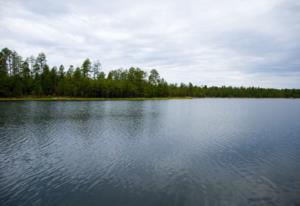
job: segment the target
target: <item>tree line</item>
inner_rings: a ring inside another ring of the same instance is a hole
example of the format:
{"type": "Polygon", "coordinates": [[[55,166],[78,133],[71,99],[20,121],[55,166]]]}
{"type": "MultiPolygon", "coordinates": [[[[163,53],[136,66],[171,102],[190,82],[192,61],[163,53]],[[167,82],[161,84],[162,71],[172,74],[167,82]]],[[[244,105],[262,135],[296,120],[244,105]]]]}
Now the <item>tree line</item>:
{"type": "Polygon", "coordinates": [[[62,65],[50,68],[47,62],[45,53],[39,53],[36,57],[32,56],[24,59],[17,52],[4,47],[0,53],[0,97],[53,96],[80,97],[105,97],[109,98],[148,97],[184,97],[188,96],[193,97],[254,97],[258,98],[263,97],[287,97],[300,98],[300,89],[277,89],[250,87],[236,87],[226,86],[218,87],[196,86],[191,83],[187,84],[170,84],[162,78],[160,76],[157,70],[153,69],[148,73],[139,68],[132,67],[128,69],[118,69],[110,71],[107,75],[102,71],[100,62],[98,60],[93,63],[90,59],[86,58],[80,67],[75,67],[71,64],[67,69],[62,65]]]}

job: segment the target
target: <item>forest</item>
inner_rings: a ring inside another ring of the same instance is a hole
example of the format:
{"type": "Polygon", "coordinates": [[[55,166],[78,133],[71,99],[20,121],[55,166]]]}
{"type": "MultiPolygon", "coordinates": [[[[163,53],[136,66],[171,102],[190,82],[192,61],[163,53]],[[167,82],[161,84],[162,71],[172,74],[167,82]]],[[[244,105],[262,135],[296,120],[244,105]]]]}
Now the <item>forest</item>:
{"type": "Polygon", "coordinates": [[[170,84],[163,78],[159,74],[157,70],[153,69],[148,73],[137,67],[132,67],[128,69],[120,69],[112,70],[106,74],[102,71],[100,61],[92,62],[89,58],[85,59],[80,67],[76,67],[71,65],[66,69],[63,65],[50,67],[47,63],[47,59],[45,53],[39,53],[37,57],[31,56],[24,59],[17,52],[4,47],[0,53],[0,97],[26,97],[30,96],[39,97],[99,97],[111,98],[152,97],[235,97],[272,98],[300,98],[300,89],[280,89],[249,87],[237,87],[225,86],[219,87],[213,86],[209,87],[205,85],[198,86],[191,83],[170,84]]]}

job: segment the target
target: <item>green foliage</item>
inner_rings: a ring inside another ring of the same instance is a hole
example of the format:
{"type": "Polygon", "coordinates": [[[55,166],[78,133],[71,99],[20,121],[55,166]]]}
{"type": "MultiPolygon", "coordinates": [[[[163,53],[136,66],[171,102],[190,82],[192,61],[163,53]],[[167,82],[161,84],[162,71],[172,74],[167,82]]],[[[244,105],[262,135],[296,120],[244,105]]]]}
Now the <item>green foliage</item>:
{"type": "Polygon", "coordinates": [[[89,73],[91,70],[91,61],[88,59],[87,59],[83,62],[82,67],[82,74],[84,78],[87,78],[89,73]]]}
{"type": "Polygon", "coordinates": [[[149,98],[158,97],[162,98],[173,97],[245,97],[266,98],[271,97],[296,98],[300,98],[300,89],[268,89],[251,87],[247,88],[243,87],[225,87],[227,86],[218,87],[196,86],[190,83],[188,85],[181,83],[180,85],[174,84],[168,84],[159,74],[157,70],[152,69],[148,76],[146,72],[139,68],[132,67],[128,69],[119,69],[110,71],[107,75],[101,70],[101,65],[99,61],[93,63],[88,59],[84,60],[81,67],[74,68],[72,64],[66,72],[63,64],[58,67],[49,68],[45,53],[38,54],[37,58],[31,57],[25,59],[25,62],[15,51],[5,48],[0,51],[0,97],[9,97],[44,96],[60,96],[78,98],[92,97],[95,98],[149,98]]]}

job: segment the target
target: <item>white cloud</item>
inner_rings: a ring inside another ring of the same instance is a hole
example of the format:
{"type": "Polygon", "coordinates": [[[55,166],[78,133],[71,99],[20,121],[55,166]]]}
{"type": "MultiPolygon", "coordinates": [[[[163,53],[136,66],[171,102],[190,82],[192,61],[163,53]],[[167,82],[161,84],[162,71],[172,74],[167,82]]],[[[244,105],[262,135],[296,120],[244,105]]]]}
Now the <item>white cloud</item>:
{"type": "Polygon", "coordinates": [[[14,0],[0,3],[0,46],[14,49],[24,56],[28,56],[42,51],[47,54],[49,64],[56,65],[62,63],[66,66],[71,64],[80,65],[84,58],[100,59],[106,71],[121,67],[137,66],[148,69],[156,68],[160,71],[161,75],[171,82],[191,82],[197,84],[220,85],[238,85],[272,87],[300,87],[300,44],[298,40],[300,33],[300,4],[295,0],[259,0],[247,1],[233,0],[221,1],[197,0],[181,1],[177,0],[153,1],[122,0],[106,1],[42,1],[32,0],[26,1],[14,0]]]}

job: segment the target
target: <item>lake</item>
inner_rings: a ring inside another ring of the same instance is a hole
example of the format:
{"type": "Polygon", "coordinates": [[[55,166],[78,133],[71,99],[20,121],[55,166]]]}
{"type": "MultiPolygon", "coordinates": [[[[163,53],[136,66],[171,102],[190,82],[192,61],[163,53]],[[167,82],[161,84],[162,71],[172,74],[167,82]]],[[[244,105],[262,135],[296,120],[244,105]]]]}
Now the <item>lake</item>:
{"type": "Polygon", "coordinates": [[[158,206],[181,205],[296,205],[300,204],[300,99],[213,99],[142,101],[48,101],[0,102],[0,206],[31,205],[79,206],[84,205],[128,205],[135,206],[153,205],[158,206]]]}

